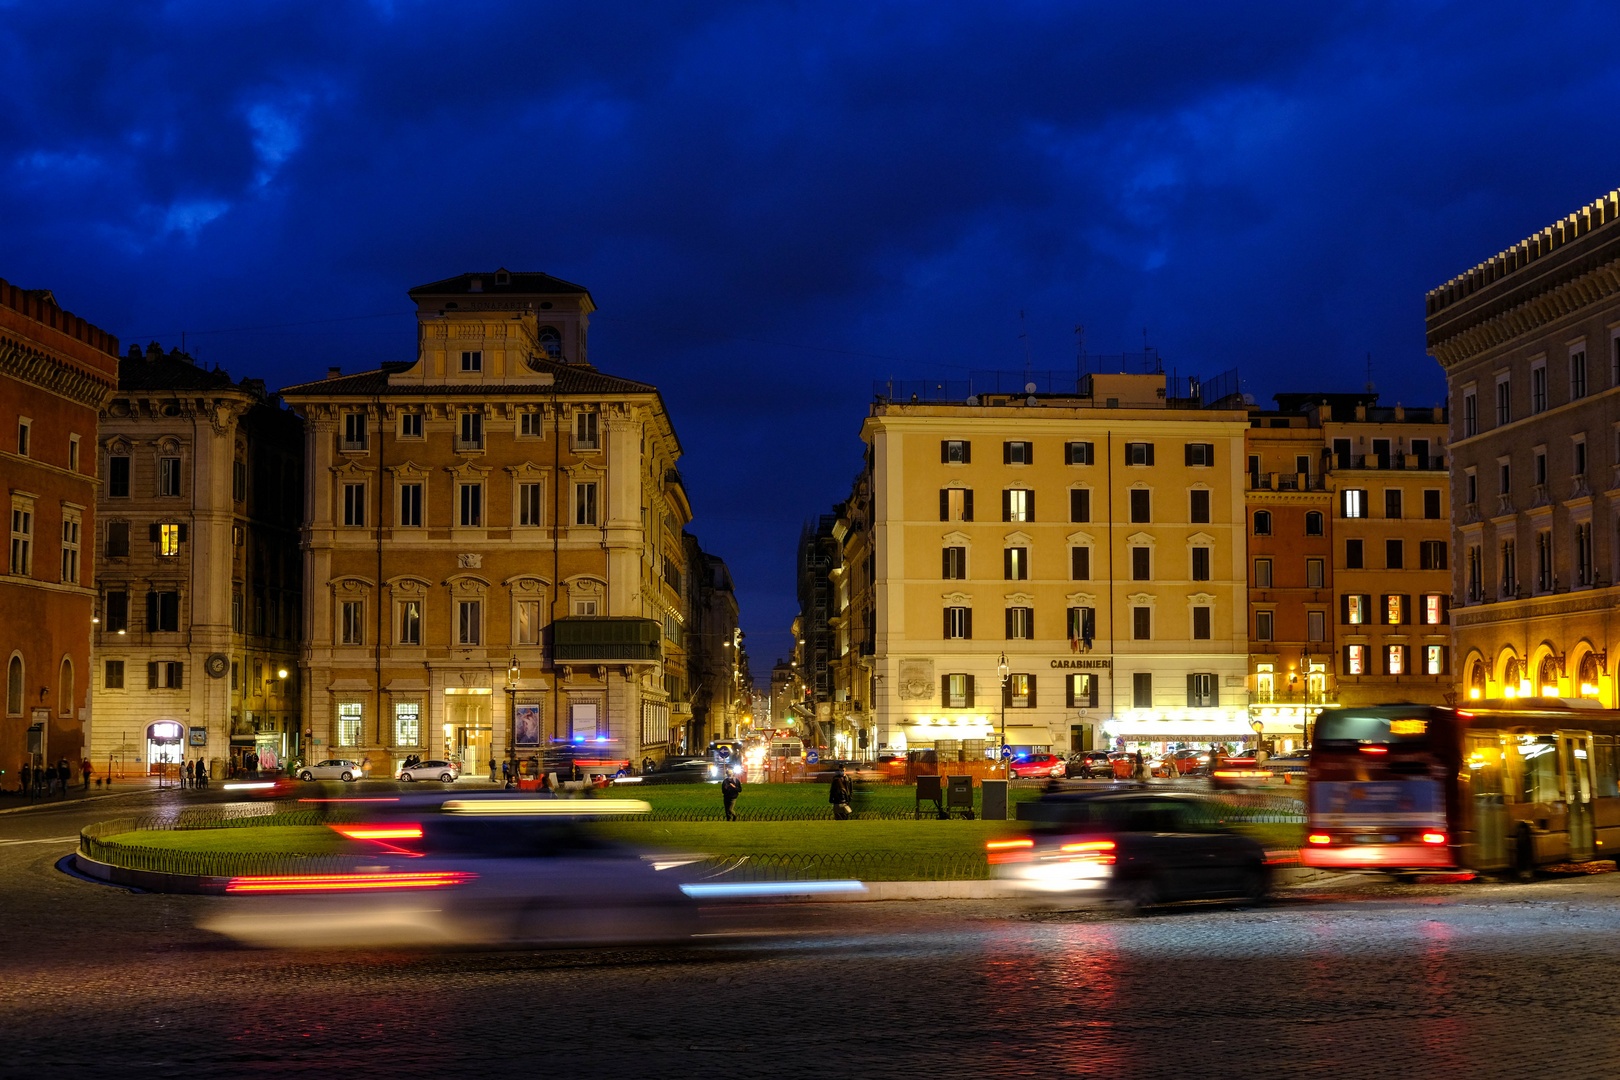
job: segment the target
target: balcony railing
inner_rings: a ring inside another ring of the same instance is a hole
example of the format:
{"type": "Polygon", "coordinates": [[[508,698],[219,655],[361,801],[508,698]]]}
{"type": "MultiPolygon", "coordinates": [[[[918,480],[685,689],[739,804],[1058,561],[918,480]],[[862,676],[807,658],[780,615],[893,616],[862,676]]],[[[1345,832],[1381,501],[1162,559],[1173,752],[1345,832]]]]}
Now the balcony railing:
{"type": "Polygon", "coordinates": [[[657,620],[628,617],[564,617],[553,623],[553,657],[556,662],[620,662],[628,660],[655,661],[661,659],[660,644],[662,628],[657,620]]]}
{"type": "Polygon", "coordinates": [[[1333,470],[1433,471],[1446,471],[1445,456],[1433,454],[1421,455],[1409,454],[1396,454],[1330,455],[1329,468],[1333,470]]]}

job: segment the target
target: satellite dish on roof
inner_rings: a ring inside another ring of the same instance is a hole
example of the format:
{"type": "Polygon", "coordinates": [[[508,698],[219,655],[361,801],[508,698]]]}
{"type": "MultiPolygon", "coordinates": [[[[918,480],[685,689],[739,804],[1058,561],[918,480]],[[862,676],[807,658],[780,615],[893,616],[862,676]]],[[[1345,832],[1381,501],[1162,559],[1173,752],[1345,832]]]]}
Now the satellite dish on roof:
{"type": "Polygon", "coordinates": [[[976,406],[980,404],[977,396],[969,396],[964,403],[969,406],[976,406]]]}
{"type": "Polygon", "coordinates": [[[1037,405],[1037,399],[1032,395],[1026,398],[1026,406],[1033,406],[1037,405]]]}
{"type": "Polygon", "coordinates": [[[1024,388],[1027,395],[1028,394],[1034,394],[1038,388],[1035,382],[1027,382],[1024,388]]]}

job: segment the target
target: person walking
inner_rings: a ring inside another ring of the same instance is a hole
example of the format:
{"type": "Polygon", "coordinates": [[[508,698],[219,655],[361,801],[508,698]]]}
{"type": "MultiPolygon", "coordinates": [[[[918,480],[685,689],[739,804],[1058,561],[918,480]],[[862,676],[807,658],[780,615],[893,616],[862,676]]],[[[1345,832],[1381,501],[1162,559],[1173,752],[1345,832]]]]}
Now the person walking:
{"type": "Polygon", "coordinates": [[[719,786],[724,806],[725,820],[730,821],[738,820],[734,807],[742,788],[742,782],[729,770],[719,786]]]}
{"type": "Polygon", "coordinates": [[[91,786],[92,766],[91,760],[86,757],[81,760],[81,775],[83,782],[83,791],[88,792],[91,786]]]}
{"type": "Polygon", "coordinates": [[[33,770],[30,762],[24,762],[21,768],[20,778],[21,782],[19,790],[19,794],[24,797],[28,797],[31,793],[31,787],[33,780],[33,770]]]}
{"type": "Polygon", "coordinates": [[[829,801],[832,805],[834,820],[849,820],[852,816],[851,800],[853,795],[853,784],[845,769],[841,766],[829,785],[829,801]]]}
{"type": "Polygon", "coordinates": [[[488,762],[489,776],[491,784],[496,782],[498,773],[497,763],[492,752],[488,762]]]}
{"type": "Polygon", "coordinates": [[[1143,751],[1139,750],[1135,754],[1135,768],[1134,770],[1136,779],[1144,781],[1148,778],[1148,772],[1143,751]]]}
{"type": "Polygon", "coordinates": [[[502,779],[503,788],[508,789],[513,788],[513,783],[511,765],[509,760],[502,760],[500,763],[500,771],[502,779]]]}
{"type": "Polygon", "coordinates": [[[199,759],[196,761],[195,774],[195,779],[198,787],[202,789],[207,789],[209,779],[208,768],[205,759],[199,759]]]}

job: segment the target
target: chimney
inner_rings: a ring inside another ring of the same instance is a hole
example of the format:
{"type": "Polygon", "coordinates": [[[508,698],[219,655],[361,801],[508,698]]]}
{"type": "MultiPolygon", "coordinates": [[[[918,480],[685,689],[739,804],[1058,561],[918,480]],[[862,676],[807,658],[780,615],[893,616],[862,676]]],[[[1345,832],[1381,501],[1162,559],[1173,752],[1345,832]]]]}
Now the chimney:
{"type": "Polygon", "coordinates": [[[338,366],[330,366],[327,370],[326,378],[328,380],[340,377],[341,373],[341,368],[338,366]]]}
{"type": "Polygon", "coordinates": [[[161,347],[155,340],[147,345],[146,354],[147,361],[155,361],[159,359],[164,355],[161,347]]]}

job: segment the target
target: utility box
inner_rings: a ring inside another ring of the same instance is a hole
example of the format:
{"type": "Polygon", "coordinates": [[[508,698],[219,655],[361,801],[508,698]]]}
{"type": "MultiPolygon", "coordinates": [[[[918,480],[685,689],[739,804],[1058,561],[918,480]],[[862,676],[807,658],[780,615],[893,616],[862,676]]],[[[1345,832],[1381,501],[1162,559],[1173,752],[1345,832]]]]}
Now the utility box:
{"type": "Polygon", "coordinates": [[[981,815],[984,820],[1008,820],[1008,781],[1004,779],[983,779],[981,783],[981,815]]]}

